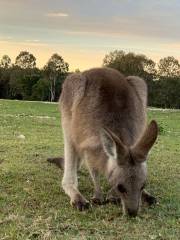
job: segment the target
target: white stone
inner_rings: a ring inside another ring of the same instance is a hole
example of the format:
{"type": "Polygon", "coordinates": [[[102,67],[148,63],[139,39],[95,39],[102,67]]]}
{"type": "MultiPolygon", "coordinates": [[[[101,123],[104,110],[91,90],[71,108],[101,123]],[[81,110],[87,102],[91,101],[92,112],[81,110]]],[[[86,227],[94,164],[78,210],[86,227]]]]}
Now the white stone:
{"type": "Polygon", "coordinates": [[[26,137],[22,134],[21,134],[16,137],[19,139],[24,140],[25,138],[26,137]]]}

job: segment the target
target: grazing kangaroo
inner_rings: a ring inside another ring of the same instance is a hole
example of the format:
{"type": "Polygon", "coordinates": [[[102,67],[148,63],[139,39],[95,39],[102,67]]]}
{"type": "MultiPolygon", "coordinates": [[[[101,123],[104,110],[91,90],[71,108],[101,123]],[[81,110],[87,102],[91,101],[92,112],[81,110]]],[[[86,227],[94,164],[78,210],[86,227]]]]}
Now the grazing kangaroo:
{"type": "Polygon", "coordinates": [[[62,186],[65,192],[70,198],[72,205],[78,209],[82,210],[88,207],[88,202],[78,189],[78,184],[77,173],[82,161],[85,163],[90,173],[94,186],[94,191],[93,202],[103,202],[103,197],[98,177],[99,173],[103,173],[107,178],[111,186],[107,198],[111,200],[120,198],[124,212],[131,216],[136,216],[142,199],[150,203],[154,203],[156,199],[144,190],[147,175],[146,160],[149,151],[157,138],[158,130],[157,124],[154,120],[147,126],[146,120],[147,94],[147,88],[145,82],[138,77],[131,76],[125,77],[117,71],[109,68],[96,68],[81,73],[69,75],[64,82],[60,100],[60,105],[65,148],[64,153],[65,159],[55,159],[55,163],[65,170],[62,182],[62,186]]]}

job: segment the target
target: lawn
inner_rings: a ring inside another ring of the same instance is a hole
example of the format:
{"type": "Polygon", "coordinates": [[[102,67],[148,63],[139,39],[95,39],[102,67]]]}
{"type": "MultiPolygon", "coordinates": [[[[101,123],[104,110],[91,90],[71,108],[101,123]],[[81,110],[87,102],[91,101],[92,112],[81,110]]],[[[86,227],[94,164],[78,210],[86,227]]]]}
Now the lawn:
{"type": "MultiPolygon", "coordinates": [[[[156,109],[149,110],[149,119],[156,119],[160,126],[160,134],[157,143],[151,152],[148,163],[149,175],[147,189],[158,198],[158,203],[155,207],[147,208],[143,207],[140,215],[134,219],[130,219],[122,215],[122,210],[120,206],[109,204],[102,206],[95,206],[84,212],[80,212],[70,207],[69,200],[62,190],[61,186],[62,172],[57,168],[46,161],[47,157],[63,155],[63,146],[62,131],[60,125],[60,115],[58,111],[58,105],[39,102],[29,102],[0,100],[0,162],[3,161],[0,165],[0,240],[6,239],[15,240],[40,239],[44,240],[69,239],[110,239],[129,240],[133,239],[140,240],[154,240],[158,239],[165,240],[171,239],[176,240],[180,239],[180,123],[180,111],[164,111],[156,109]],[[18,138],[23,134],[25,138],[18,138]]],[[[93,190],[89,175],[86,170],[82,170],[80,174],[79,184],[82,193],[88,198],[90,198],[93,190]]],[[[108,186],[106,181],[102,177],[103,190],[107,192],[108,186]]]]}

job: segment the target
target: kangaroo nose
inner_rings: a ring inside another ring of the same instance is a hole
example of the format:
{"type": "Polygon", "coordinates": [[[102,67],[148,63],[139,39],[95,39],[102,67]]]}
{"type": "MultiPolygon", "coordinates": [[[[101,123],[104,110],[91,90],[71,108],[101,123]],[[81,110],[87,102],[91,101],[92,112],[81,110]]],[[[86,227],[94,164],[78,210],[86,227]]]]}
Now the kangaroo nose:
{"type": "Polygon", "coordinates": [[[128,212],[127,210],[129,216],[132,217],[136,217],[137,215],[137,210],[129,209],[128,208],[128,212]]]}

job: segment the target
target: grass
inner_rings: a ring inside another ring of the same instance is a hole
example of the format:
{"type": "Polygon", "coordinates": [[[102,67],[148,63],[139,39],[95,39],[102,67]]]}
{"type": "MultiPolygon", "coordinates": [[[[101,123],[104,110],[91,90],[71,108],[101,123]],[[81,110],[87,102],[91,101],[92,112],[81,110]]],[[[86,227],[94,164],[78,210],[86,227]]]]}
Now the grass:
{"type": "MultiPolygon", "coordinates": [[[[0,161],[4,162],[0,166],[0,239],[24,240],[29,239],[55,240],[58,239],[112,239],[129,240],[133,239],[142,240],[154,240],[158,239],[165,240],[171,239],[176,240],[180,239],[180,164],[180,111],[169,111],[153,110],[149,111],[149,119],[155,119],[159,122],[161,133],[157,142],[150,155],[148,163],[149,175],[149,182],[147,189],[158,198],[158,204],[152,208],[143,208],[141,214],[133,220],[122,216],[122,208],[111,204],[103,206],[94,206],[86,212],[78,212],[70,206],[68,197],[64,193],[60,186],[62,175],[62,171],[46,162],[46,157],[53,156],[63,155],[63,143],[62,134],[60,126],[60,117],[57,104],[47,104],[40,102],[34,102],[12,101],[0,100],[0,161]],[[18,139],[19,134],[24,134],[25,139],[18,139]]],[[[80,188],[82,193],[89,199],[93,190],[89,176],[85,170],[80,175],[80,188]]],[[[105,192],[108,188],[107,183],[102,178],[103,188],[105,192]]]]}

